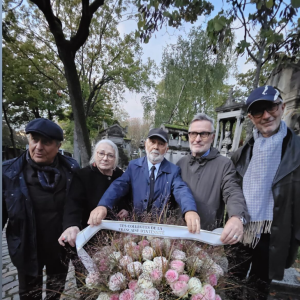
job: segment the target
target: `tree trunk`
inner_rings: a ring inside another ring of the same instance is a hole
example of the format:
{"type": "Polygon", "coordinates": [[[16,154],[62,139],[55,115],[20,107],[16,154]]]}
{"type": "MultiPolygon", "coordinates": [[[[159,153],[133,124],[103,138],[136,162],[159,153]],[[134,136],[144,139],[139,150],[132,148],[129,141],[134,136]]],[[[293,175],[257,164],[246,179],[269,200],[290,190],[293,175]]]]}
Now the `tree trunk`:
{"type": "Polygon", "coordinates": [[[77,136],[75,126],[74,124],[74,139],[73,143],[74,151],[74,155],[73,155],[75,160],[77,161],[80,166],[81,164],[81,158],[79,149],[77,136]]]}
{"type": "Polygon", "coordinates": [[[64,65],[65,75],[67,82],[74,119],[74,125],[75,127],[79,152],[80,150],[81,163],[83,167],[88,165],[91,154],[91,149],[86,121],[80,83],[75,63],[73,54],[69,51],[62,47],[58,47],[60,57],[64,65]]]}
{"type": "Polygon", "coordinates": [[[7,112],[4,105],[2,105],[3,109],[3,112],[5,120],[10,132],[10,138],[13,148],[15,158],[16,157],[18,156],[17,154],[14,138],[13,130],[10,125],[9,120],[8,122],[7,112]]]}

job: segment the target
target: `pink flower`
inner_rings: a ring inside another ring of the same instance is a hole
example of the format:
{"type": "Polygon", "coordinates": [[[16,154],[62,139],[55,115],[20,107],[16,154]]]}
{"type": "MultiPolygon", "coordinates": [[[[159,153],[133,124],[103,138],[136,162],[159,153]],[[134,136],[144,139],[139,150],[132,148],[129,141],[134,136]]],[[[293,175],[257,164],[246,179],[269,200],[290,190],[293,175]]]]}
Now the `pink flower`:
{"type": "Polygon", "coordinates": [[[150,300],[158,300],[159,298],[159,293],[157,289],[153,288],[148,288],[150,289],[144,289],[143,293],[145,296],[144,300],[145,299],[150,300]]]}
{"type": "Polygon", "coordinates": [[[129,263],[127,266],[127,269],[131,276],[134,277],[139,275],[142,271],[142,265],[141,263],[136,261],[136,262],[129,263]]]}
{"type": "Polygon", "coordinates": [[[99,283],[99,278],[100,280],[99,274],[95,272],[91,272],[93,273],[89,273],[85,280],[86,284],[87,287],[91,289],[96,285],[99,283]]]}
{"type": "Polygon", "coordinates": [[[172,259],[176,260],[180,260],[185,261],[186,259],[186,254],[182,251],[177,249],[175,250],[174,250],[171,257],[172,257],[172,259]]]}
{"type": "Polygon", "coordinates": [[[154,250],[158,250],[162,247],[163,241],[161,239],[157,238],[156,238],[152,240],[151,243],[152,248],[156,249],[154,250]]]}
{"type": "Polygon", "coordinates": [[[128,264],[133,262],[132,258],[129,256],[123,256],[120,260],[119,262],[122,267],[127,267],[128,264]]]}
{"type": "Polygon", "coordinates": [[[185,263],[179,260],[173,260],[170,264],[170,268],[178,272],[178,273],[182,273],[184,271],[185,263]]]}
{"type": "Polygon", "coordinates": [[[120,300],[133,300],[134,298],[134,291],[131,290],[131,289],[127,289],[125,290],[120,294],[119,299],[120,300]]]}
{"type": "Polygon", "coordinates": [[[183,281],[188,282],[190,278],[189,277],[188,275],[182,274],[183,275],[179,275],[178,280],[179,281],[183,281]]]}
{"type": "Polygon", "coordinates": [[[217,294],[216,293],[215,300],[222,300],[220,296],[217,294]]]}
{"type": "Polygon", "coordinates": [[[209,282],[211,286],[216,286],[217,284],[217,279],[218,281],[216,274],[211,274],[209,277],[209,282]]]}
{"type": "Polygon", "coordinates": [[[100,259],[100,261],[98,261],[98,265],[99,271],[104,272],[104,271],[108,271],[109,267],[109,260],[107,259],[102,258],[104,259],[100,259]]]}
{"type": "Polygon", "coordinates": [[[174,282],[178,280],[178,275],[177,271],[170,269],[165,273],[165,277],[167,281],[169,284],[174,282]]]}
{"type": "Polygon", "coordinates": [[[202,293],[196,293],[198,294],[194,294],[191,298],[191,300],[206,300],[205,295],[202,293]]]}
{"type": "Polygon", "coordinates": [[[140,247],[141,246],[137,245],[133,247],[132,250],[131,254],[133,259],[138,260],[140,255],[140,247]]]}
{"type": "Polygon", "coordinates": [[[215,289],[209,284],[205,284],[203,287],[203,292],[207,300],[215,300],[215,289]]]}
{"type": "Polygon", "coordinates": [[[177,281],[173,283],[172,282],[171,287],[173,292],[176,296],[180,297],[184,296],[187,292],[188,288],[188,284],[184,281],[177,281]]]}
{"type": "Polygon", "coordinates": [[[111,295],[110,296],[110,300],[119,300],[119,294],[113,294],[111,295]]]}
{"type": "Polygon", "coordinates": [[[157,269],[155,269],[150,273],[150,277],[153,282],[157,284],[158,282],[159,284],[162,279],[162,275],[163,275],[161,270],[157,269]]]}
{"type": "Polygon", "coordinates": [[[153,247],[152,249],[150,246],[146,246],[142,251],[142,254],[143,260],[152,260],[154,253],[153,247]]]}
{"type": "Polygon", "coordinates": [[[130,281],[128,285],[129,289],[133,290],[134,292],[138,286],[137,281],[138,280],[133,280],[131,281],[130,281]]]}
{"type": "Polygon", "coordinates": [[[126,279],[124,275],[122,273],[118,272],[110,277],[109,281],[108,286],[111,291],[118,291],[123,288],[124,284],[125,286],[126,279]]]}
{"type": "Polygon", "coordinates": [[[143,248],[147,246],[149,246],[149,241],[148,241],[145,239],[141,241],[137,244],[139,245],[143,248]]]}

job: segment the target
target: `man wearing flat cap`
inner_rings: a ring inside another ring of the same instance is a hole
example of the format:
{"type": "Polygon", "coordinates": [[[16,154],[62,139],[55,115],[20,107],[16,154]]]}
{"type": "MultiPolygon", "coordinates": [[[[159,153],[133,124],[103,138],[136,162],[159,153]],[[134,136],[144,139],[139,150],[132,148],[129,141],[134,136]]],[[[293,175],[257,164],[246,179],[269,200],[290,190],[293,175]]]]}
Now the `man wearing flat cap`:
{"type": "Polygon", "coordinates": [[[147,156],[131,161],[127,169],[122,176],[114,181],[107,190],[99,202],[98,207],[91,212],[88,224],[93,225],[98,225],[107,216],[107,209],[112,209],[123,196],[132,191],[134,211],[138,214],[147,213],[160,214],[165,210],[171,197],[174,197],[181,209],[188,227],[189,231],[195,233],[200,231],[200,219],[197,213],[197,208],[194,199],[190,190],[183,181],[180,174],[180,168],[165,159],[164,157],[168,149],[168,135],[163,129],[151,129],[145,142],[145,148],[147,156]]]}
{"type": "Polygon", "coordinates": [[[3,228],[8,220],[6,233],[10,257],[18,272],[19,288],[20,299],[42,299],[43,269],[46,265],[47,280],[46,284],[47,292],[47,299],[59,299],[61,294],[52,291],[63,292],[68,267],[65,249],[57,243],[62,230],[62,218],[66,197],[74,171],[80,168],[74,159],[59,154],[59,149],[63,140],[63,131],[58,125],[48,119],[40,118],[29,122],[25,129],[28,139],[29,149],[18,157],[3,163],[3,228]]]}
{"type": "Polygon", "coordinates": [[[269,287],[272,279],[282,280],[285,268],[289,268],[295,260],[300,242],[300,220],[299,216],[300,206],[300,138],[281,120],[285,106],[279,92],[271,86],[267,85],[256,89],[250,94],[246,102],[248,116],[254,125],[253,136],[244,146],[238,149],[232,158],[242,187],[251,221],[245,226],[243,243],[249,246],[241,249],[249,255],[250,259],[238,266],[237,270],[231,269],[233,273],[240,274],[245,278],[249,270],[250,263],[252,263],[249,275],[249,281],[256,282],[256,286],[260,286],[260,295],[254,299],[267,299],[269,287]]]}

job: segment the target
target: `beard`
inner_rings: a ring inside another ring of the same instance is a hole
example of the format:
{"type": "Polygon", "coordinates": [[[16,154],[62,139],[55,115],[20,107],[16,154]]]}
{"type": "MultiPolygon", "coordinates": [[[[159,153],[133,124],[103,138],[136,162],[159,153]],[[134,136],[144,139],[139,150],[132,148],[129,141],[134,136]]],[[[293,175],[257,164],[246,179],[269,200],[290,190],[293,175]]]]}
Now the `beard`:
{"type": "Polygon", "coordinates": [[[162,161],[164,158],[165,154],[159,154],[161,153],[157,150],[153,150],[150,152],[146,150],[147,157],[152,164],[158,163],[162,162],[162,161]]]}

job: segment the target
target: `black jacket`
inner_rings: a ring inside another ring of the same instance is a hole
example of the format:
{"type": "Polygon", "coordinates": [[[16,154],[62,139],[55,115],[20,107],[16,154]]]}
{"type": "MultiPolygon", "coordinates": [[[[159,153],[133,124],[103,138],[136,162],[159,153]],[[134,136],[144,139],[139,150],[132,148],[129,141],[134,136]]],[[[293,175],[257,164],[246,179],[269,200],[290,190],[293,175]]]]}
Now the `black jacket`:
{"type": "MultiPolygon", "coordinates": [[[[297,253],[298,246],[300,245],[300,219],[299,215],[300,211],[300,138],[288,128],[287,135],[283,140],[282,155],[280,164],[272,185],[272,191],[274,199],[273,220],[271,230],[269,249],[269,278],[280,280],[283,278],[285,268],[289,268],[295,260],[297,253]]],[[[242,181],[251,160],[254,142],[253,138],[246,144],[237,150],[231,158],[236,167],[237,173],[240,179],[240,183],[242,187],[242,181]]]]}
{"type": "MultiPolygon", "coordinates": [[[[112,176],[107,176],[102,174],[97,167],[88,166],[77,171],[72,181],[70,190],[67,196],[68,200],[64,212],[63,230],[71,226],[77,226],[80,228],[84,228],[89,225],[87,223],[91,211],[97,207],[100,200],[103,195],[112,182],[123,174],[123,171],[117,167],[114,171],[112,176]]],[[[123,209],[130,211],[131,209],[131,198],[129,194],[128,196],[121,199],[118,206],[114,207],[113,211],[107,216],[110,218],[115,219],[115,214],[123,209]]]]}
{"type": "MultiPolygon", "coordinates": [[[[2,179],[3,183],[3,188],[2,193],[3,199],[2,203],[3,211],[2,229],[8,220],[8,223],[6,231],[9,253],[13,264],[20,270],[31,276],[38,276],[38,261],[37,248],[36,233],[35,216],[31,199],[28,190],[24,175],[24,168],[27,163],[26,158],[27,151],[20,156],[14,159],[10,160],[4,162],[2,168],[3,175],[2,179]]],[[[59,162],[65,170],[67,183],[66,189],[69,189],[73,173],[76,169],[80,169],[77,163],[74,159],[62,155],[58,153],[59,162]]]]}
{"type": "Polygon", "coordinates": [[[229,217],[234,215],[243,217],[249,222],[249,216],[242,190],[238,183],[238,179],[236,176],[236,172],[232,162],[227,158],[221,155],[216,148],[212,148],[208,156],[196,160],[191,154],[187,155],[180,159],[177,164],[181,169],[181,174],[182,178],[190,188],[196,201],[197,209],[201,222],[201,228],[205,230],[210,230],[223,225],[225,203],[227,206],[227,210],[229,217]]]}

